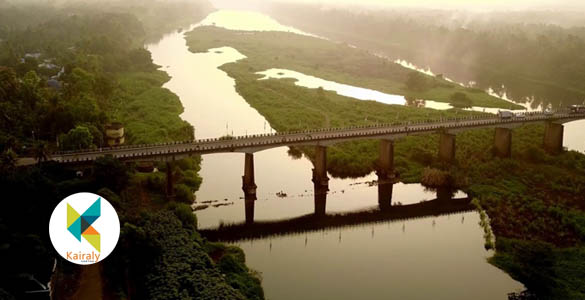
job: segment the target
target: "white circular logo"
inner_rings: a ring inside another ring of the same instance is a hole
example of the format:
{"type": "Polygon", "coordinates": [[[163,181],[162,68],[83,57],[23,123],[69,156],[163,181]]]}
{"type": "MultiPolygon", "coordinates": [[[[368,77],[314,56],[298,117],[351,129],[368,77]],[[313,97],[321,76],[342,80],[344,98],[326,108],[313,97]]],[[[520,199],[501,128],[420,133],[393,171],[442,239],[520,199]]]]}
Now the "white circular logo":
{"type": "Polygon", "coordinates": [[[120,225],[117,213],[113,207],[107,200],[100,196],[92,193],[78,193],[70,196],[61,201],[52,213],[49,224],[49,231],[51,242],[58,253],[64,258],[71,262],[82,265],[94,264],[102,260],[110,254],[114,249],[118,241],[120,230],[120,225]]]}

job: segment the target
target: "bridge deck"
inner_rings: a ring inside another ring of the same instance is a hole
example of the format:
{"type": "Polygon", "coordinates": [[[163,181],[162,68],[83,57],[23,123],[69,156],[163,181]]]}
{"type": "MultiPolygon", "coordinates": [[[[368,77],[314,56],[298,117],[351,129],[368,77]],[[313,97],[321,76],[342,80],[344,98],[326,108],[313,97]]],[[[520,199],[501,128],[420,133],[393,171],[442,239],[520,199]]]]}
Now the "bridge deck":
{"type": "MultiPolygon", "coordinates": [[[[565,122],[585,118],[585,114],[558,113],[551,115],[540,113],[529,113],[522,117],[503,119],[496,117],[474,117],[462,119],[450,119],[434,121],[398,124],[383,124],[371,126],[360,126],[345,128],[332,128],[285,133],[263,134],[178,142],[142,145],[133,145],[109,148],[102,148],[73,152],[58,152],[51,155],[49,159],[60,163],[71,164],[77,164],[90,163],[98,158],[108,155],[123,160],[129,161],[152,160],[170,160],[179,159],[193,155],[198,155],[215,153],[236,152],[251,153],[271,148],[286,146],[315,145],[329,145],[352,140],[382,138],[387,139],[394,139],[409,135],[424,134],[442,130],[455,131],[468,130],[476,128],[502,127],[510,127],[521,126],[526,123],[530,123],[546,121],[565,122]]],[[[18,158],[17,165],[27,165],[35,163],[35,160],[29,157],[18,158]]]]}

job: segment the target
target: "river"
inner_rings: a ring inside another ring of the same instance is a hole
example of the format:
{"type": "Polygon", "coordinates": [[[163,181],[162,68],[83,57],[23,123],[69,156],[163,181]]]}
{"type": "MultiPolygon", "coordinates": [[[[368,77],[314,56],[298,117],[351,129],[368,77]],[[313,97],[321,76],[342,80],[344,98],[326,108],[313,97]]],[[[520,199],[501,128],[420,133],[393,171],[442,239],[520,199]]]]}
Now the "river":
{"type": "MultiPolygon", "coordinates": [[[[472,211],[457,212],[391,221],[392,219],[294,234],[282,234],[264,238],[235,242],[245,251],[248,265],[261,273],[267,299],[470,299],[507,299],[507,293],[522,291],[524,286],[485,261],[494,253],[483,249],[483,232],[478,224],[479,215],[472,211]]],[[[179,96],[185,109],[181,117],[196,127],[196,138],[271,132],[270,124],[235,91],[234,80],[217,67],[244,58],[236,49],[225,47],[195,54],[188,51],[183,31],[167,34],[158,43],[147,45],[155,63],[172,77],[164,86],[179,96]]],[[[254,155],[258,199],[255,203],[254,221],[270,221],[285,220],[313,214],[316,210],[311,179],[312,163],[305,158],[295,159],[288,155],[287,148],[283,147],[259,152],[254,155]],[[277,196],[278,192],[286,193],[286,197],[277,196]]],[[[244,154],[210,154],[203,157],[201,174],[204,183],[196,194],[198,206],[208,201],[210,207],[196,212],[200,228],[212,229],[224,224],[245,222],[242,180],[244,154]]],[[[377,178],[374,173],[356,180],[331,178],[326,203],[326,214],[346,213],[376,208],[378,204],[378,187],[371,183],[377,178]]],[[[283,26],[262,15],[219,10],[211,14],[202,24],[228,25],[229,29],[256,30],[280,30],[298,32],[293,28],[283,26]]],[[[417,184],[396,183],[390,193],[393,205],[404,205],[429,202],[440,197],[417,184]]],[[[453,198],[465,198],[464,193],[456,192],[453,198]]]]}

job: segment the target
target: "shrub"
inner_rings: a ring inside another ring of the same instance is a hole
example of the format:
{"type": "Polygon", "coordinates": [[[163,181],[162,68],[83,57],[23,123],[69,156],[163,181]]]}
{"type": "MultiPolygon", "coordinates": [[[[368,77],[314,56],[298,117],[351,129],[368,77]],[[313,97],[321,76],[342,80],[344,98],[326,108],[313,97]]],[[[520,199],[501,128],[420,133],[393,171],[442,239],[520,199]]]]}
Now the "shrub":
{"type": "Polygon", "coordinates": [[[450,103],[453,107],[462,108],[468,108],[472,107],[473,102],[465,93],[459,92],[455,92],[457,93],[452,94],[450,98],[450,103]]]}
{"type": "Polygon", "coordinates": [[[544,150],[540,147],[534,145],[530,145],[532,146],[529,146],[524,150],[522,154],[522,158],[532,163],[542,163],[546,161],[547,159],[547,155],[544,150]]]}
{"type": "Polygon", "coordinates": [[[425,166],[431,165],[434,159],[435,155],[431,152],[425,149],[417,148],[413,149],[412,149],[410,156],[410,159],[421,164],[425,166]]]}
{"type": "Polygon", "coordinates": [[[183,178],[181,179],[181,183],[186,185],[192,189],[194,191],[198,190],[202,182],[202,179],[196,171],[192,170],[188,170],[183,173],[183,178]]]}
{"type": "Polygon", "coordinates": [[[423,92],[431,88],[431,84],[427,78],[426,75],[420,73],[420,72],[415,71],[410,73],[409,74],[405,83],[407,88],[412,91],[421,92],[423,92]]]}
{"type": "Polygon", "coordinates": [[[176,184],[174,188],[175,196],[175,200],[182,203],[191,204],[194,202],[194,194],[192,190],[187,185],[183,184],[176,184]]]}
{"type": "Polygon", "coordinates": [[[94,138],[92,134],[88,128],[83,126],[77,126],[76,128],[72,129],[66,134],[62,134],[59,139],[62,146],[62,149],[67,150],[78,150],[90,148],[93,144],[94,138]]]}
{"type": "Polygon", "coordinates": [[[424,186],[433,188],[440,187],[447,187],[453,185],[453,179],[451,175],[447,172],[433,168],[426,167],[423,171],[421,182],[424,186]]]}
{"type": "Polygon", "coordinates": [[[197,220],[196,216],[193,212],[192,208],[187,204],[183,203],[171,202],[169,205],[169,209],[173,212],[183,225],[183,227],[189,228],[193,230],[197,230],[197,220]]]}
{"type": "Polygon", "coordinates": [[[97,191],[97,194],[103,197],[109,201],[115,208],[119,208],[121,203],[120,197],[115,193],[109,189],[107,188],[102,188],[97,191]]]}

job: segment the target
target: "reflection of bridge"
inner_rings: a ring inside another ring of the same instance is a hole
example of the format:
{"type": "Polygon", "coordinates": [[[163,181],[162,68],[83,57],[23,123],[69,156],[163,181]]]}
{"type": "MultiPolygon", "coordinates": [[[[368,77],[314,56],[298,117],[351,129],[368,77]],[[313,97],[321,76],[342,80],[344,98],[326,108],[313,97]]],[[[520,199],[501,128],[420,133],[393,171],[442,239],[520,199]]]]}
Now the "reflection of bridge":
{"type": "Polygon", "coordinates": [[[440,191],[436,200],[407,205],[391,205],[393,183],[378,184],[379,208],[348,213],[330,214],[325,214],[325,208],[326,194],[315,194],[315,213],[290,219],[274,221],[253,221],[253,202],[247,202],[246,221],[239,224],[225,225],[215,229],[200,230],[201,234],[212,241],[237,241],[263,238],[272,236],[287,235],[321,230],[331,228],[337,228],[364,224],[411,219],[465,212],[474,210],[469,198],[451,199],[451,192],[440,191]]]}
{"type": "MultiPolygon", "coordinates": [[[[393,165],[394,140],[407,136],[440,132],[438,156],[444,162],[452,162],[455,158],[455,132],[479,128],[495,128],[494,148],[496,156],[511,157],[512,128],[529,123],[546,122],[543,146],[550,153],[555,154],[562,151],[563,139],[563,123],[585,118],[585,113],[558,113],[554,114],[528,113],[524,116],[505,119],[494,117],[481,117],[475,116],[463,119],[448,119],[429,122],[420,122],[400,124],[389,124],[313,130],[285,133],[266,134],[157,144],[124,146],[113,148],[105,148],[74,152],[60,152],[50,156],[51,160],[68,165],[86,165],[101,157],[110,156],[125,161],[166,161],[168,165],[167,170],[167,192],[170,197],[173,193],[173,180],[170,162],[194,155],[234,152],[245,153],[243,184],[245,199],[252,201],[256,199],[256,187],[254,177],[253,153],[267,149],[284,146],[315,146],[313,177],[316,192],[327,192],[328,182],[326,166],[326,147],[338,143],[366,139],[381,139],[378,173],[384,180],[393,180],[393,165]]],[[[34,164],[35,160],[31,158],[20,158],[16,164],[21,165],[34,164]]]]}

